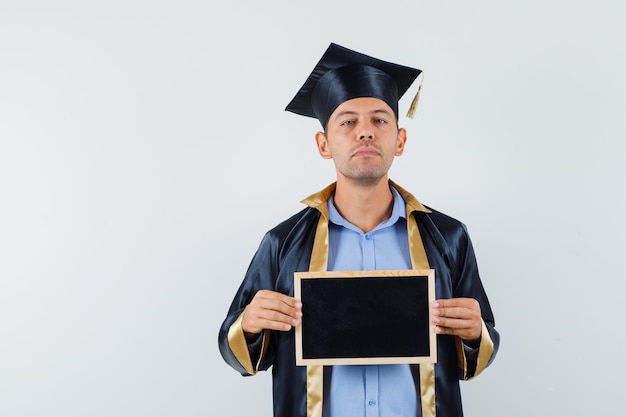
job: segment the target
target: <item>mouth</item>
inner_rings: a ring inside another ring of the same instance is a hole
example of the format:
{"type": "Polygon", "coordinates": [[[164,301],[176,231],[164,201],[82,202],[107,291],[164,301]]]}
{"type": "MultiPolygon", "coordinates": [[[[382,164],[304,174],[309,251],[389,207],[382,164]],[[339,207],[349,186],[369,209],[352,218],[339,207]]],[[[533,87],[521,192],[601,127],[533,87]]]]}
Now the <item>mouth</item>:
{"type": "Polygon", "coordinates": [[[358,149],[351,155],[354,157],[366,157],[379,156],[380,152],[376,149],[370,146],[366,146],[358,149]]]}

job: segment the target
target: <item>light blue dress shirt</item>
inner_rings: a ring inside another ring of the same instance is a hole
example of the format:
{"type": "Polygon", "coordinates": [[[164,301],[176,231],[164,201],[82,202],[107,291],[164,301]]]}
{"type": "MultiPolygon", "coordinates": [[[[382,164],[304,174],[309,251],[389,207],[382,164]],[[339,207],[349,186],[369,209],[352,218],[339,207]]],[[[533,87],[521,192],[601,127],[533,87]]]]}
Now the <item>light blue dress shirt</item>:
{"type": "MultiPolygon", "coordinates": [[[[409,365],[342,365],[333,367],[330,389],[330,417],[409,417],[418,416],[418,402],[415,386],[409,365]]],[[[394,200],[391,217],[366,234],[342,217],[336,209],[332,197],[328,201],[329,225],[329,250],[328,271],[362,270],[412,269],[408,242],[405,203],[397,191],[391,187],[394,200]]]]}

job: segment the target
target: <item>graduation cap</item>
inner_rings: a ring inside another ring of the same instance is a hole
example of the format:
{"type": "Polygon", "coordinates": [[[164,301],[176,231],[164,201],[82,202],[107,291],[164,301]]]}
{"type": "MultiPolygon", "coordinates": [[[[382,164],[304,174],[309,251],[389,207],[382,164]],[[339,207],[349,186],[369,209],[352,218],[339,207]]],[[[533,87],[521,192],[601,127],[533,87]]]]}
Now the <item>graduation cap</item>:
{"type": "MultiPolygon", "coordinates": [[[[348,49],[332,42],[292,101],[287,105],[286,110],[300,115],[317,118],[325,129],[328,120],[333,112],[339,105],[348,100],[361,97],[372,97],[380,99],[387,103],[398,118],[398,102],[422,71],[382,60],[348,49]]],[[[421,89],[421,83],[408,112],[407,117],[413,118],[421,89]]]]}

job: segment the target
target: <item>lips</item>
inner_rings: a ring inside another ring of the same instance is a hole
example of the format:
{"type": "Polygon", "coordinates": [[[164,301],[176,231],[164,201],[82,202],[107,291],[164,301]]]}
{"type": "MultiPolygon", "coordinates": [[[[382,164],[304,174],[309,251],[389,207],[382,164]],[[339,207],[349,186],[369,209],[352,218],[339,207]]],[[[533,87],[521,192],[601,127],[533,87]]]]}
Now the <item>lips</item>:
{"type": "Polygon", "coordinates": [[[353,154],[354,157],[362,157],[375,156],[379,156],[380,152],[376,149],[371,146],[367,146],[359,148],[353,154]]]}

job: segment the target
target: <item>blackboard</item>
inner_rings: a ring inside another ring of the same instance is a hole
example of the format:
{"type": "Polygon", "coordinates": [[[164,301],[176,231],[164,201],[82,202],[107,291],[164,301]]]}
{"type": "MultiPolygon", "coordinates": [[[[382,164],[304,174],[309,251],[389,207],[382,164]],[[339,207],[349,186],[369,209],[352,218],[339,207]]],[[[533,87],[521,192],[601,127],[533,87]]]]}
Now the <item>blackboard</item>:
{"type": "Polygon", "coordinates": [[[294,274],[294,295],[302,301],[303,318],[300,325],[296,327],[296,365],[305,365],[421,363],[436,362],[436,337],[431,319],[430,306],[434,298],[434,270],[411,270],[304,272],[294,274]]]}

